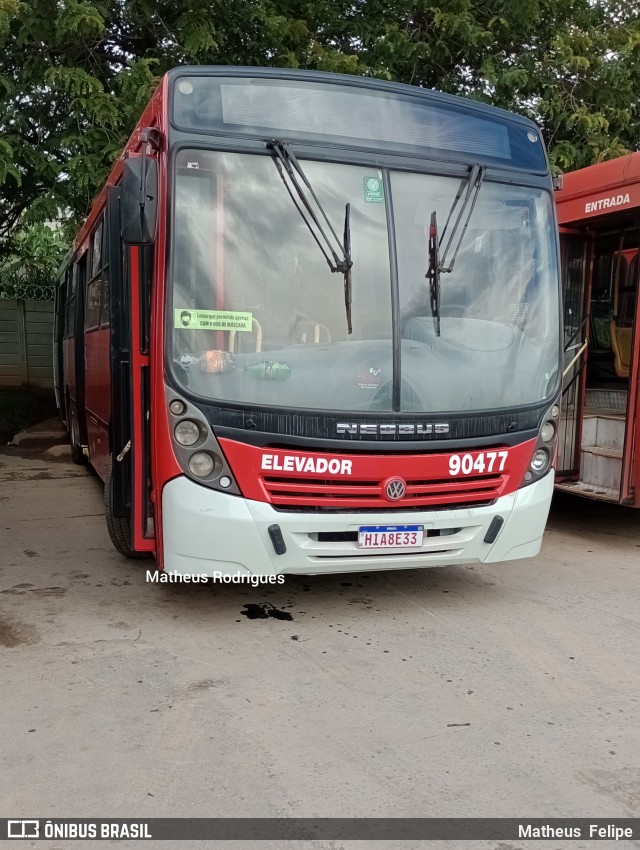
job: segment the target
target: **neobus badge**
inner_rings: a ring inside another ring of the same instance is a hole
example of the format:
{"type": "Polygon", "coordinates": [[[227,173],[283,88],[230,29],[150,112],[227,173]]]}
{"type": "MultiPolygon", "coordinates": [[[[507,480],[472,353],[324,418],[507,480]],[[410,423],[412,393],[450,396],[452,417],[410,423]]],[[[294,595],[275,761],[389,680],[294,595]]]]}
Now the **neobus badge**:
{"type": "Polygon", "coordinates": [[[288,455],[282,456],[263,453],[261,465],[262,470],[321,473],[352,475],[352,460],[318,457],[299,455],[288,455]]]}
{"type": "Polygon", "coordinates": [[[449,433],[450,427],[449,423],[444,422],[432,423],[360,423],[340,422],[336,424],[337,434],[364,435],[421,435],[444,434],[449,433]]]}

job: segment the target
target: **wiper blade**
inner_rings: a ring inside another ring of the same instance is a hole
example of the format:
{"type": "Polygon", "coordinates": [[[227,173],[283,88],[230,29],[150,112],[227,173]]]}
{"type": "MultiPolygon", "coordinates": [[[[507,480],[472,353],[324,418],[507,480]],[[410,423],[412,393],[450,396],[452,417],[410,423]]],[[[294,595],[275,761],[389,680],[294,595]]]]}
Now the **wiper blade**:
{"type": "Polygon", "coordinates": [[[345,255],[348,261],[348,266],[344,273],[344,283],[345,307],[347,322],[348,334],[352,334],[352,294],[351,269],[352,263],[350,254],[351,250],[350,221],[350,203],[346,203],[345,208],[345,213],[343,237],[343,243],[345,255]]]}
{"type": "Polygon", "coordinates": [[[444,226],[440,243],[442,254],[439,265],[441,273],[450,273],[453,269],[456,258],[474,210],[479,192],[487,167],[476,164],[472,168],[466,184],[462,183],[457,193],[444,226]],[[459,209],[458,214],[449,234],[446,245],[443,244],[451,218],[458,204],[464,191],[465,197],[459,209]],[[449,264],[446,263],[447,255],[463,220],[464,215],[464,221],[460,235],[449,264]]]}
{"type": "Polygon", "coordinates": [[[339,238],[315,192],[290,146],[280,140],[274,139],[266,143],[266,147],[273,152],[275,165],[287,191],[300,215],[326,260],[331,272],[344,274],[345,305],[348,329],[348,334],[352,334],[351,315],[351,269],[353,265],[350,252],[350,204],[346,203],[343,243],[339,238]],[[305,191],[305,187],[320,214],[320,219],[305,191]],[[321,217],[327,225],[329,233],[324,228],[321,217]]]}
{"type": "Polygon", "coordinates": [[[440,276],[441,272],[439,254],[439,244],[437,226],[437,213],[432,211],[429,230],[429,243],[428,247],[429,255],[429,262],[427,274],[424,276],[429,280],[430,298],[430,305],[436,328],[436,334],[440,337],[440,276]]]}
{"type": "Polygon", "coordinates": [[[432,211],[429,230],[429,255],[428,270],[425,276],[429,281],[431,310],[435,322],[436,334],[440,337],[440,277],[442,273],[451,273],[469,223],[473,213],[479,192],[487,167],[475,163],[466,182],[462,182],[455,197],[443,229],[442,237],[438,238],[437,216],[436,211],[432,211]],[[451,219],[464,192],[465,196],[449,234],[447,242],[443,245],[451,219]],[[450,261],[447,266],[446,259],[462,222],[462,228],[450,261]]]}

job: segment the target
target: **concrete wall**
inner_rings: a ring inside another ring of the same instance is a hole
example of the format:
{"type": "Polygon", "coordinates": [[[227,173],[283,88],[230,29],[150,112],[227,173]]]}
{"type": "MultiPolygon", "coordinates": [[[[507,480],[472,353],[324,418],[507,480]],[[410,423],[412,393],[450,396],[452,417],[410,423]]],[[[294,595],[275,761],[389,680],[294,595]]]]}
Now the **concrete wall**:
{"type": "Polygon", "coordinates": [[[53,385],[52,343],[53,333],[53,306],[52,302],[5,300],[0,298],[0,387],[27,387],[35,389],[51,389],[53,385]]]}

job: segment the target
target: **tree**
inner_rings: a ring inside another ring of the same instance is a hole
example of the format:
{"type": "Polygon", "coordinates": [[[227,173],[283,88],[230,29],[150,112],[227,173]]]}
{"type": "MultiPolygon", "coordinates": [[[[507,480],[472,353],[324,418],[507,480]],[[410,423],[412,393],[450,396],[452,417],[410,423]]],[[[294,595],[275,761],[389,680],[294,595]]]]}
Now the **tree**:
{"type": "Polygon", "coordinates": [[[362,4],[364,46],[360,59],[391,78],[468,96],[528,115],[541,125],[553,165],[560,171],[578,168],[637,149],[640,127],[640,2],[620,0],[459,0],[376,0],[362,4]],[[376,30],[374,23],[377,18],[385,20],[385,28],[376,30]]]}
{"type": "Polygon", "coordinates": [[[43,300],[53,300],[53,283],[57,268],[61,261],[68,243],[60,231],[42,223],[35,223],[30,226],[18,229],[12,241],[12,251],[4,260],[0,267],[0,298],[9,298],[43,300]]]}
{"type": "Polygon", "coordinates": [[[640,2],[620,0],[365,0],[162,0],[0,0],[0,263],[15,255],[19,237],[46,220],[63,220],[63,234],[70,232],[87,210],[162,73],[176,64],[276,65],[373,75],[465,95],[528,114],[541,124],[553,164],[564,171],[635,149],[640,132],[640,2]]]}

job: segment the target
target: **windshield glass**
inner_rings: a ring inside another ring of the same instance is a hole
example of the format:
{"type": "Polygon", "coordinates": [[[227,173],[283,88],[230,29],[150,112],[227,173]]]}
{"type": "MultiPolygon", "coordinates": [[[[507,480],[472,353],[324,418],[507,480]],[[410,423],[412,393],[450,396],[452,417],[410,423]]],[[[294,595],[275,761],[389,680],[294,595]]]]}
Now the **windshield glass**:
{"type": "Polygon", "coordinates": [[[441,229],[461,180],[392,171],[390,200],[386,198],[382,172],[374,167],[303,161],[304,172],[337,233],[342,236],[346,202],[351,205],[352,311],[353,334],[347,333],[343,275],[332,272],[284,187],[272,157],[183,149],[176,159],[171,258],[172,302],[170,316],[174,376],[194,393],[221,402],[328,411],[392,411],[394,377],[392,299],[387,209],[393,201],[399,280],[401,350],[401,408],[403,412],[443,412],[506,407],[540,401],[554,388],[559,356],[557,276],[550,196],[546,192],[493,184],[485,180],[452,272],[441,277],[441,334],[438,338],[429,305],[427,273],[429,219],[435,208],[441,229]]]}
{"type": "MultiPolygon", "coordinates": [[[[550,396],[557,384],[559,359],[559,309],[557,264],[551,196],[547,192],[483,181],[451,273],[440,274],[440,333],[438,337],[424,277],[428,265],[427,246],[431,213],[435,210],[441,238],[446,220],[461,182],[452,178],[393,172],[391,181],[396,229],[401,314],[402,410],[407,411],[442,411],[492,409],[536,402],[550,396]]],[[[456,245],[464,227],[464,219],[452,242],[456,245]]]]}

